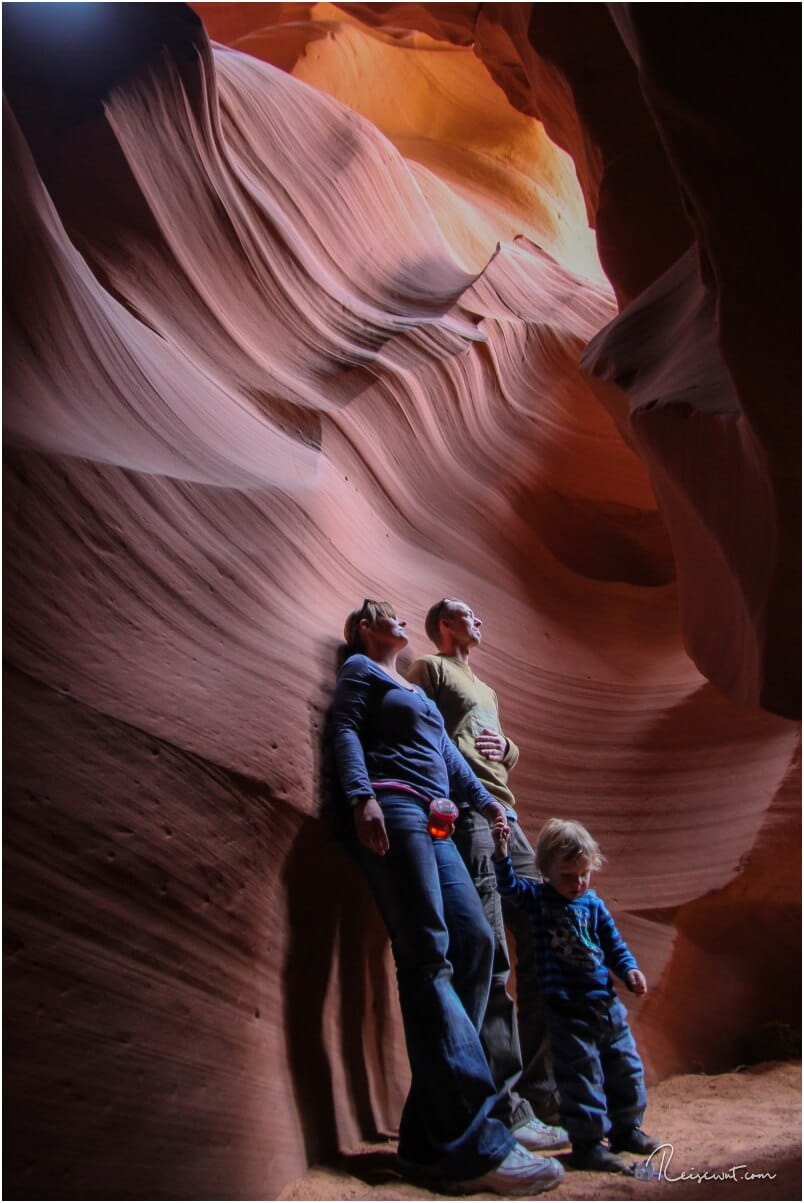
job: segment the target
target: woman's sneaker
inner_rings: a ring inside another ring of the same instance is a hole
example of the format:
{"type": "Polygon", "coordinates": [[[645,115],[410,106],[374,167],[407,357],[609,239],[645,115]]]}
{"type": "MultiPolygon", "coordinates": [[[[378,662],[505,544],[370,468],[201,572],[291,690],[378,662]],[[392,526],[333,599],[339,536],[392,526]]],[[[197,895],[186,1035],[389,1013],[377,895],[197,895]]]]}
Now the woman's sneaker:
{"type": "Polygon", "coordinates": [[[487,1189],[503,1196],[536,1194],[551,1189],[563,1178],[564,1172],[560,1163],[554,1159],[539,1157],[517,1143],[499,1165],[476,1178],[465,1181],[442,1184],[442,1188],[452,1193],[474,1194],[487,1189]]]}
{"type": "Polygon", "coordinates": [[[567,1131],[561,1127],[546,1124],[534,1117],[515,1129],[512,1134],[519,1143],[529,1150],[549,1150],[559,1148],[569,1143],[569,1137],[567,1131]]]}
{"type": "Polygon", "coordinates": [[[627,1152],[647,1155],[656,1151],[661,1147],[661,1143],[647,1134],[638,1127],[634,1127],[623,1131],[611,1133],[609,1139],[610,1148],[616,1152],[627,1152]]]}

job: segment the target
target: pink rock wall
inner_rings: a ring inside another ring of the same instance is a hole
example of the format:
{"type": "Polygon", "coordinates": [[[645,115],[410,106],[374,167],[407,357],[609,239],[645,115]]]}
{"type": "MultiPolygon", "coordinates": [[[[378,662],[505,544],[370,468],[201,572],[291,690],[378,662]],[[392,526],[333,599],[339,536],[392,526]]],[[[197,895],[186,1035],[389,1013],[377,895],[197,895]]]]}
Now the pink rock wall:
{"type": "MultiPolygon", "coordinates": [[[[782,496],[753,426],[709,420],[668,502],[681,436],[646,434],[620,389],[589,380],[578,359],[603,328],[615,380],[631,365],[635,410],[652,371],[672,400],[678,365],[667,360],[663,321],[677,321],[696,348],[680,388],[723,379],[723,352],[712,353],[712,303],[677,257],[692,240],[671,204],[649,261],[650,221],[630,245],[612,155],[560,51],[559,6],[485,6],[471,47],[476,6],[197,5],[216,46],[184,15],[163,50],[142,51],[100,107],[72,110],[15,85],[6,111],[7,197],[6,417],[7,793],[6,842],[8,1183],[20,1198],[270,1198],[312,1160],[394,1125],[405,1088],[405,1060],[386,945],[365,890],[320,814],[322,731],[343,615],[365,595],[392,597],[411,623],[413,653],[424,652],[423,613],[444,592],[466,596],[487,622],[480,671],[499,691],[508,727],[524,751],[514,782],[529,831],[554,812],[578,816],[599,834],[609,861],[602,887],[655,987],[636,1020],[653,1074],[699,1061],[699,1039],[682,1017],[690,966],[702,977],[701,1016],[718,1013],[723,1039],[707,1068],[730,1064],[751,1026],[786,1015],[791,986],[737,991],[726,1023],[716,961],[698,953],[713,912],[723,928],[755,902],[792,913],[791,890],[775,893],[768,857],[784,843],[793,865],[789,772],[798,737],[792,721],[756,708],[769,661],[765,632],[776,587],[755,594],[736,626],[749,568],[768,584],[786,570],[787,543],[752,536],[737,555],[705,509],[707,464],[721,465],[721,508],[757,498],[754,514],[780,513],[782,496]],[[734,679],[711,674],[730,701],[692,664],[684,644],[719,650],[734,679]],[[655,304],[636,295],[669,267],[679,282],[655,304]],[[625,307],[620,316],[596,258],[587,215],[597,220],[602,260],[625,307]],[[538,50],[537,25],[551,19],[553,43],[538,50]]],[[[584,6],[587,21],[605,24],[618,79],[629,61],[602,6],[584,6]]],[[[633,157],[658,195],[656,141],[633,157]]],[[[730,974],[745,984],[753,964],[730,942],[730,974]]]]}

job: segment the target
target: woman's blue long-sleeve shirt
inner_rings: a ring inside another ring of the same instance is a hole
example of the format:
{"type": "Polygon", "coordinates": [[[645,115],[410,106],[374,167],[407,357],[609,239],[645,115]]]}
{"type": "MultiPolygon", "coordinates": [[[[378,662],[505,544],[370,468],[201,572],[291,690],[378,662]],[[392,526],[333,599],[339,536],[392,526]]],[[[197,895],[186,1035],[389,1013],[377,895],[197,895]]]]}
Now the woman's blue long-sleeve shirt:
{"type": "Polygon", "coordinates": [[[418,686],[412,690],[400,685],[367,656],[357,653],[346,660],[337,678],[332,711],[334,750],[341,785],[348,800],[374,793],[372,782],[391,780],[405,784],[428,798],[447,797],[482,810],[494,800],[474,775],[465,760],[448,738],[440,711],[418,686]]]}

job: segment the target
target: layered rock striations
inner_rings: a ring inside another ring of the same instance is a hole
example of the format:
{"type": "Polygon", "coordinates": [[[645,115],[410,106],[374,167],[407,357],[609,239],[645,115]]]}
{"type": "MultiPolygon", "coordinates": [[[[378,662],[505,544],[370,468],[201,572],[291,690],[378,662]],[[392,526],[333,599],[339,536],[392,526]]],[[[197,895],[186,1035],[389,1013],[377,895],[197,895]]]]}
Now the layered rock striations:
{"type": "Polygon", "coordinates": [[[679,177],[663,126],[673,80],[653,95],[650,38],[594,5],[569,20],[564,5],[254,5],[196,5],[207,31],[185,6],[105,6],[110,24],[72,33],[57,69],[37,55],[44,41],[17,13],[5,30],[18,69],[6,74],[6,349],[7,959],[9,1182],[18,1196],[173,1198],[271,1197],[313,1159],[395,1126],[405,1089],[405,1058],[386,943],[363,886],[322,811],[325,719],[344,614],[365,596],[390,597],[409,620],[412,653],[424,652],[423,613],[442,594],[465,596],[487,622],[478,668],[500,693],[507,726],[524,750],[514,784],[528,831],[556,812],[589,822],[609,858],[602,889],[656,988],[635,1018],[653,1074],[687,1066],[702,1053],[682,1009],[691,971],[701,980],[700,1015],[717,1014],[723,1038],[706,1069],[728,1065],[753,1025],[790,1017],[790,988],[748,990],[754,945],[728,944],[735,1002],[726,1021],[706,934],[761,904],[765,932],[792,897],[774,897],[771,850],[792,832],[790,770],[797,738],[776,644],[789,562],[782,393],[764,423],[744,393],[735,326],[722,326],[726,294],[701,262],[699,230],[667,183],[679,177]],[[640,220],[630,242],[624,197],[642,169],[640,220]],[[686,354],[672,357],[666,332],[674,330],[686,354]]]}

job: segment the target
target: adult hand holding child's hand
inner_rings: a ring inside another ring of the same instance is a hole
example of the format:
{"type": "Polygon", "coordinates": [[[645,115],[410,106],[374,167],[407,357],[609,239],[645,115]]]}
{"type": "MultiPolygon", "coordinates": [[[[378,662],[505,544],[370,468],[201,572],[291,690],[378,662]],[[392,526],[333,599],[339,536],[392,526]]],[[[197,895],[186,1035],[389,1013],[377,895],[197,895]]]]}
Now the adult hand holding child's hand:
{"type": "Polygon", "coordinates": [[[495,859],[504,859],[508,854],[508,847],[510,831],[507,821],[504,815],[499,817],[492,823],[491,832],[495,847],[495,859]]]}

